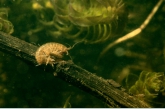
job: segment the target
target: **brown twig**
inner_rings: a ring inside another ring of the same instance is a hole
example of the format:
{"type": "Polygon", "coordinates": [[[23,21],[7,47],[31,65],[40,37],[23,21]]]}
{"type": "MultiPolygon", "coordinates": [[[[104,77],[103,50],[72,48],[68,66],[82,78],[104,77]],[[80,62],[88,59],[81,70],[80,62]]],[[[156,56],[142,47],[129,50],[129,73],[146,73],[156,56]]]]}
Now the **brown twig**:
{"type": "MultiPolygon", "coordinates": [[[[123,91],[121,87],[117,85],[114,85],[117,83],[113,82],[110,82],[87,71],[71,62],[67,61],[60,61],[62,62],[58,62],[55,66],[55,68],[48,72],[50,72],[56,76],[68,82],[93,95],[97,97],[108,104],[111,107],[133,107],[131,108],[140,107],[150,107],[146,103],[134,97],[123,91]]],[[[2,50],[16,56],[29,62],[35,65],[37,64],[35,58],[35,53],[38,48],[38,47],[32,44],[28,43],[10,35],[0,32],[0,50],[2,50]]]]}
{"type": "Polygon", "coordinates": [[[119,38],[113,42],[111,43],[101,52],[100,57],[102,57],[109,49],[118,44],[132,38],[136,36],[142,32],[149,23],[157,11],[160,6],[163,2],[165,0],[159,0],[158,2],[153,9],[146,19],[141,25],[140,27],[125,35],[120,38],[119,38]]]}

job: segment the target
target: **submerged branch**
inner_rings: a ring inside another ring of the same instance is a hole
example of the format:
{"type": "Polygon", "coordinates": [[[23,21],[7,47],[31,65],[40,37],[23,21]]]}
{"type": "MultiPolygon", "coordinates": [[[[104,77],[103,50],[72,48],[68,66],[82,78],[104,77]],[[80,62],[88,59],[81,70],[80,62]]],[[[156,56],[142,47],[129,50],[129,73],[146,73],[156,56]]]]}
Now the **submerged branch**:
{"type": "MultiPolygon", "coordinates": [[[[127,107],[131,108],[140,107],[150,107],[145,102],[140,100],[135,97],[128,94],[129,93],[124,92],[120,86],[116,85],[114,85],[118,83],[112,82],[108,82],[108,81],[89,72],[71,62],[67,61],[61,61],[55,65],[55,68],[48,72],[50,72],[56,76],[66,81],[93,95],[97,97],[108,104],[111,107],[127,107]]],[[[35,65],[37,64],[35,58],[35,53],[38,48],[38,47],[32,44],[28,43],[10,35],[0,32],[0,50],[2,50],[20,58],[35,65]]]]}

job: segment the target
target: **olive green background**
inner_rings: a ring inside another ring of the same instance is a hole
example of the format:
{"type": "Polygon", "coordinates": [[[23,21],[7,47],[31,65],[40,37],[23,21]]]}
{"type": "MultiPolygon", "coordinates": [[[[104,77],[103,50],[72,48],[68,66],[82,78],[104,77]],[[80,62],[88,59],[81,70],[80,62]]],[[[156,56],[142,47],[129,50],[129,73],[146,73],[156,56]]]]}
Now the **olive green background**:
{"type": "MultiPolygon", "coordinates": [[[[107,42],[103,43],[91,44],[79,43],[72,49],[69,52],[72,57],[74,63],[87,70],[93,73],[106,79],[113,79],[121,84],[126,88],[129,88],[137,79],[141,71],[161,72],[165,71],[165,27],[165,4],[163,3],[156,14],[153,18],[149,24],[142,33],[131,39],[117,45],[110,49],[105,55],[100,58],[98,58],[102,50],[110,43],[114,41],[117,37],[113,38],[107,42]],[[128,75],[131,76],[130,81],[125,81],[128,75]]],[[[107,105],[100,100],[93,96],[73,86],[58,78],[53,76],[53,74],[47,73],[40,70],[35,66],[4,52],[0,52],[0,107],[41,107],[39,108],[48,107],[63,107],[66,100],[71,95],[70,101],[71,107],[87,108],[100,107],[107,107],[107,105]]],[[[68,39],[64,37],[66,36],[61,37],[51,36],[47,33],[50,29],[53,30],[53,28],[46,28],[41,26],[44,26],[40,24],[38,19],[42,13],[44,17],[45,21],[51,21],[54,14],[53,10],[49,8],[44,8],[43,11],[39,11],[32,9],[32,4],[38,2],[41,6],[45,6],[41,0],[0,0],[0,8],[4,7],[9,9],[8,14],[8,19],[14,26],[14,32],[10,35],[12,35],[28,42],[34,44],[38,46],[48,42],[58,42],[63,44],[67,46],[75,43],[72,39],[68,39]],[[35,33],[30,32],[39,28],[43,28],[41,30],[35,33]]],[[[149,14],[157,2],[157,0],[145,0],[141,1],[137,0],[123,0],[127,7],[129,13],[128,20],[127,24],[124,30],[119,37],[128,33],[139,27],[149,14]]],[[[164,107],[164,105],[159,105],[160,107],[164,107]]],[[[164,100],[159,103],[163,104],[164,100]]]]}

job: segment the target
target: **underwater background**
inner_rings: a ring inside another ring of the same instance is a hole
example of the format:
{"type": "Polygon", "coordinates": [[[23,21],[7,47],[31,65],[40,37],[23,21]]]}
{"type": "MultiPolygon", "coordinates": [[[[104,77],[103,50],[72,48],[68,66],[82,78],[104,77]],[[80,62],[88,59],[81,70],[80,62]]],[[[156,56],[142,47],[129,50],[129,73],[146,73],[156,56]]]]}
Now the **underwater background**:
{"type": "MultiPolygon", "coordinates": [[[[154,16],[147,27],[140,34],[133,38],[116,45],[100,56],[101,52],[111,43],[117,39],[139,27],[148,16],[158,0],[144,0],[139,2],[139,0],[59,0],[0,0],[0,30],[33,44],[39,47],[39,46],[48,42],[57,42],[65,45],[68,47],[73,45],[78,42],[73,49],[69,50],[73,62],[77,65],[93,73],[106,79],[113,79],[125,88],[135,94],[143,94],[147,97],[144,99],[158,107],[164,107],[164,95],[165,97],[164,88],[165,84],[161,83],[161,88],[156,83],[164,82],[164,74],[159,72],[165,72],[165,23],[165,5],[164,1],[154,16]],[[142,92],[137,92],[140,85],[142,89],[142,92]],[[154,84],[150,87],[148,86],[152,83],[154,84]]],[[[29,107],[42,108],[47,107],[51,108],[62,107],[67,107],[92,108],[107,107],[106,103],[103,102],[97,98],[71,85],[49,73],[44,72],[33,65],[31,65],[20,59],[4,52],[0,51],[0,107],[11,108],[22,107],[31,108],[29,107]]]]}

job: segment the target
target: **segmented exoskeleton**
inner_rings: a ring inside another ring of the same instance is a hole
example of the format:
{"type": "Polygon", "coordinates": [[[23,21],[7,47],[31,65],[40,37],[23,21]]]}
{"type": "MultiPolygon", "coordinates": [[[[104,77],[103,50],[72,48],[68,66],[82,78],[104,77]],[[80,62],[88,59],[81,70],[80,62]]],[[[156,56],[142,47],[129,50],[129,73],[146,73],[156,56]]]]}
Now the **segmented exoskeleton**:
{"type": "Polygon", "coordinates": [[[53,67],[55,63],[64,60],[62,59],[64,54],[68,55],[68,50],[72,49],[70,48],[72,47],[67,48],[66,46],[59,43],[51,42],[45,44],[41,46],[40,46],[36,52],[35,57],[38,64],[39,65],[43,64],[47,65],[48,64],[52,65],[52,67],[53,67]]]}

